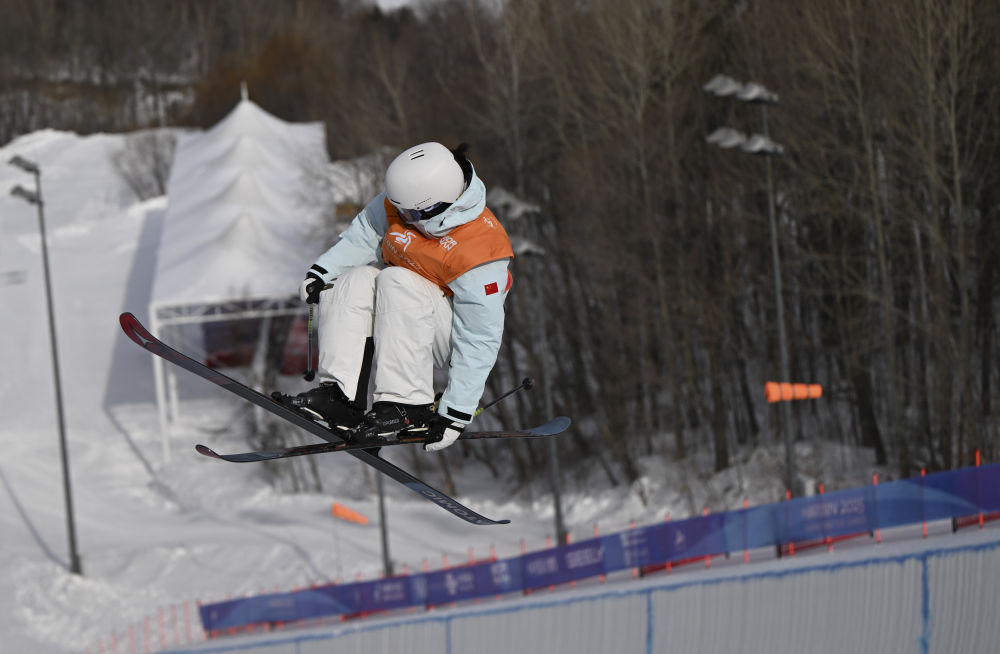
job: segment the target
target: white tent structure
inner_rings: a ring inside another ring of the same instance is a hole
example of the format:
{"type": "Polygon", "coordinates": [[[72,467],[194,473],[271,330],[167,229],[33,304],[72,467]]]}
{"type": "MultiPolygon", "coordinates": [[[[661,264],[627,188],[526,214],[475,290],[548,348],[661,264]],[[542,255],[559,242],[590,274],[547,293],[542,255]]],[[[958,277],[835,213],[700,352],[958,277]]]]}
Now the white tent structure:
{"type": "MultiPolygon", "coordinates": [[[[179,136],[168,186],[168,200],[149,311],[152,332],[160,338],[176,344],[194,330],[182,330],[185,325],[296,314],[304,310],[295,292],[309,264],[320,252],[310,235],[323,208],[308,201],[307,171],[326,171],[329,165],[325,147],[325,129],[322,123],[289,123],[273,117],[243,95],[243,99],[224,119],[209,130],[179,136]]],[[[175,372],[154,356],[154,369],[159,417],[165,458],[169,459],[166,423],[177,418],[178,396],[175,372]]]]}

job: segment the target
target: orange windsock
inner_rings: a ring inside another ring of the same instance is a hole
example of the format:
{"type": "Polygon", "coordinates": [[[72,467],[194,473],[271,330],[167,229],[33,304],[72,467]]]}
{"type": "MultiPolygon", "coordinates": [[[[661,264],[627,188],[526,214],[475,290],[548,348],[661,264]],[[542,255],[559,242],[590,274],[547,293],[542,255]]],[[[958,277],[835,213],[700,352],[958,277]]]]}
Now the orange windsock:
{"type": "Polygon", "coordinates": [[[790,383],[781,382],[765,382],[765,394],[768,402],[773,403],[782,401],[786,401],[810,399],[819,399],[822,395],[822,386],[818,384],[790,383]]]}
{"type": "Polygon", "coordinates": [[[339,503],[334,502],[331,508],[332,515],[337,518],[363,525],[367,525],[368,521],[367,517],[339,503]]]}

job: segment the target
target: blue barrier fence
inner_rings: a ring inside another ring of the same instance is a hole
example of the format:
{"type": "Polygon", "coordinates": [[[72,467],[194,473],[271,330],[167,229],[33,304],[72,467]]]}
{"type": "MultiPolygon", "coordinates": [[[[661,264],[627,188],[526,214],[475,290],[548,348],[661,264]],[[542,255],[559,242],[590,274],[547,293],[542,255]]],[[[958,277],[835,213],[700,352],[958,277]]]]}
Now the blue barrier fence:
{"type": "Polygon", "coordinates": [[[414,575],[262,595],[200,606],[201,623],[207,632],[248,626],[442,604],[541,588],[623,570],[751,549],[854,534],[929,521],[955,518],[1000,510],[1000,463],[902,480],[648,526],[510,558],[414,575]]]}

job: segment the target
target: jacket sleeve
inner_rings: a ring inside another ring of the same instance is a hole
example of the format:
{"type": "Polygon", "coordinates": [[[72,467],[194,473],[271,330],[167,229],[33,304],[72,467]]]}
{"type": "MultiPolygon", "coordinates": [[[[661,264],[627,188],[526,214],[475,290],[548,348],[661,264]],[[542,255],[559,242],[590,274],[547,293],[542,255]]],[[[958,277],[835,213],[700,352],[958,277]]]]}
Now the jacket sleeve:
{"type": "Polygon", "coordinates": [[[329,283],[348,270],[358,266],[372,263],[380,259],[380,245],[388,227],[384,206],[384,193],[380,193],[365,206],[357,215],[335,244],[317,259],[309,271],[320,277],[325,283],[329,283]]]}
{"type": "Polygon", "coordinates": [[[484,391],[486,380],[496,361],[504,329],[504,302],[508,289],[508,258],[481,265],[466,272],[450,283],[449,288],[454,292],[451,356],[448,384],[439,403],[439,413],[466,425],[472,420],[484,391]]]}

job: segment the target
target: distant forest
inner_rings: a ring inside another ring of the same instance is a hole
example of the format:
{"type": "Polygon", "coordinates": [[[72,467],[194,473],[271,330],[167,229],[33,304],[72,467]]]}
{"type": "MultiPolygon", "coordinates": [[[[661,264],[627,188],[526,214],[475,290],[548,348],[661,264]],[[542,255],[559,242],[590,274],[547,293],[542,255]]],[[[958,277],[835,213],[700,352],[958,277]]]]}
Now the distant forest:
{"type": "MultiPolygon", "coordinates": [[[[504,188],[539,207],[534,217],[509,224],[511,232],[542,244],[545,253],[516,259],[505,344],[487,398],[529,375],[551,382],[553,410],[576,420],[560,448],[564,466],[599,470],[618,483],[638,478],[638,457],[656,451],[673,458],[702,453],[721,470],[741,448],[779,441],[780,410],[764,401],[764,381],[779,380],[779,349],[768,198],[774,198],[792,381],[822,383],[823,399],[793,404],[791,430],[799,440],[822,439],[872,448],[878,462],[901,476],[968,465],[979,448],[988,462],[1000,459],[1000,297],[1000,3],[971,0],[574,0],[438,1],[390,13],[350,0],[88,0],[0,0],[0,143],[43,126],[86,133],[164,126],[211,126],[235,105],[243,79],[259,106],[288,121],[324,121],[331,159],[341,159],[430,140],[471,144],[470,156],[488,187],[504,188]],[[711,146],[705,136],[723,125],[748,133],[762,131],[761,107],[708,94],[702,86],[717,73],[761,83],[781,97],[767,112],[770,135],[785,151],[772,159],[773,195],[768,193],[764,158],[711,146]]],[[[507,424],[538,420],[547,412],[544,391],[537,390],[497,406],[507,424]]],[[[545,447],[519,442],[500,446],[524,481],[545,470],[545,447]]]]}

